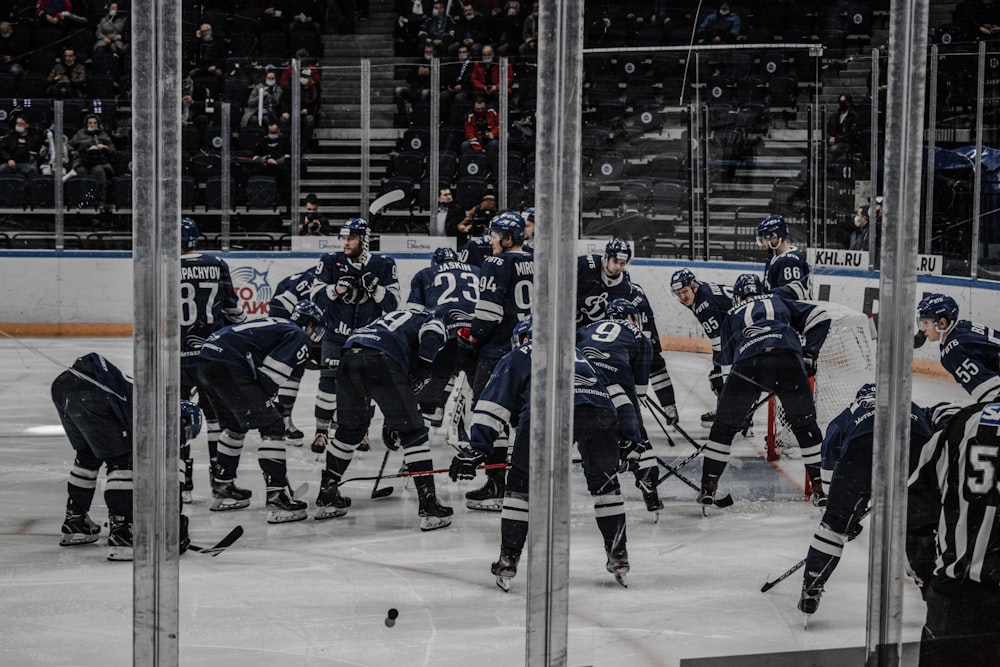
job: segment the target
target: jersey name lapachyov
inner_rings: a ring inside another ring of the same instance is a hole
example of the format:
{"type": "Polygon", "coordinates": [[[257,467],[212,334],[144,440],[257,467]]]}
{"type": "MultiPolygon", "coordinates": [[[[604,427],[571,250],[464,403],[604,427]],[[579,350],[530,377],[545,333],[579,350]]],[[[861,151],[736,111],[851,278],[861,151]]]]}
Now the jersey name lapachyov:
{"type": "Polygon", "coordinates": [[[410,293],[407,299],[407,304],[418,304],[438,314],[445,323],[449,339],[457,338],[457,329],[470,326],[479,297],[480,283],[480,269],[463,262],[445,262],[438,265],[427,267],[418,271],[412,280],[410,293]]]}
{"type": "Polygon", "coordinates": [[[1000,391],[1000,331],[965,320],[959,320],[948,334],[940,350],[941,363],[955,379],[976,401],[993,400],[997,398],[1000,391]]]}
{"type": "Polygon", "coordinates": [[[238,300],[234,289],[228,264],[219,257],[192,252],[181,257],[180,311],[179,316],[181,327],[181,358],[195,358],[204,341],[212,334],[227,324],[223,314],[224,309],[238,308],[238,300]]]}
{"type": "Polygon", "coordinates": [[[416,360],[414,354],[425,363],[432,363],[446,341],[445,324],[431,311],[419,311],[395,310],[356,330],[346,341],[344,345],[345,350],[355,347],[363,347],[381,351],[398,365],[403,372],[409,373],[412,365],[416,360]]]}
{"type": "Polygon", "coordinates": [[[481,342],[480,354],[499,357],[508,351],[514,326],[531,312],[533,297],[534,258],[532,253],[522,252],[507,252],[486,258],[481,269],[479,301],[476,306],[474,318],[470,328],[472,336],[481,342]]]}
{"type": "Polygon", "coordinates": [[[272,318],[263,318],[224,327],[208,338],[200,351],[200,358],[248,368],[274,393],[291,378],[301,377],[310,352],[311,341],[307,333],[298,325],[287,320],[272,318]]]}

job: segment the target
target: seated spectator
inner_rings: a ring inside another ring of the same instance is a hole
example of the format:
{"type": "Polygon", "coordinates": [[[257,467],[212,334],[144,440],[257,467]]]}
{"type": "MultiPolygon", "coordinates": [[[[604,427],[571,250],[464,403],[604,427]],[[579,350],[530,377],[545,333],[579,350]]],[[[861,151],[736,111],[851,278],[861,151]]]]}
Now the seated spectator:
{"type": "MultiPolygon", "coordinates": [[[[304,150],[311,147],[320,109],[320,95],[314,79],[309,74],[308,67],[300,73],[299,83],[301,88],[300,95],[300,106],[297,111],[300,119],[300,144],[304,150]]],[[[282,127],[282,131],[287,135],[291,135],[292,114],[297,112],[292,108],[292,95],[290,93],[282,95],[279,106],[280,114],[279,123],[282,127]]]]}
{"type": "Polygon", "coordinates": [[[398,57],[409,57],[419,55],[418,44],[418,33],[425,20],[430,16],[432,5],[431,0],[395,0],[395,12],[397,17],[393,29],[394,55],[398,57]]]}
{"type": "Polygon", "coordinates": [[[330,227],[328,218],[318,211],[319,200],[315,194],[307,194],[305,201],[305,209],[301,217],[297,231],[298,235],[326,236],[330,235],[330,227]]]}
{"type": "Polygon", "coordinates": [[[838,105],[838,111],[830,116],[827,123],[828,149],[831,157],[838,158],[855,151],[855,142],[857,134],[858,118],[853,105],[851,94],[840,94],[838,105]]]}
{"type": "Polygon", "coordinates": [[[521,14],[520,2],[516,0],[508,0],[503,7],[494,10],[490,32],[496,45],[496,51],[502,56],[517,56],[522,40],[524,19],[521,14]]]}
{"type": "Polygon", "coordinates": [[[321,21],[324,9],[319,2],[312,0],[298,0],[294,4],[294,8],[295,14],[291,17],[291,22],[288,27],[290,33],[303,31],[315,33],[318,36],[322,34],[321,21]]]}
{"type": "Polygon", "coordinates": [[[417,35],[418,40],[432,43],[438,56],[447,55],[447,51],[455,37],[455,27],[453,19],[445,13],[445,5],[441,2],[435,2],[432,9],[431,16],[422,23],[417,35]]]}
{"type": "Polygon", "coordinates": [[[856,251],[869,251],[870,235],[869,215],[867,208],[861,207],[857,209],[854,218],[854,229],[851,233],[849,241],[849,250],[856,251]]]}
{"type": "Polygon", "coordinates": [[[278,84],[277,74],[273,67],[268,66],[264,81],[254,86],[251,90],[241,122],[241,127],[251,124],[265,126],[278,120],[284,91],[278,84]]]}
{"type": "Polygon", "coordinates": [[[225,59],[228,52],[228,46],[224,38],[216,38],[211,25],[205,22],[196,31],[193,41],[189,43],[190,55],[188,59],[191,68],[190,73],[192,77],[210,74],[221,78],[224,70],[225,59]]]}
{"type": "Polygon", "coordinates": [[[36,18],[38,26],[51,26],[64,28],[69,24],[74,22],[79,23],[86,23],[87,19],[85,17],[72,13],[72,3],[68,0],[38,0],[36,8],[36,18]]]}
{"type": "Polygon", "coordinates": [[[72,167],[76,174],[91,175],[96,179],[98,203],[107,205],[108,185],[116,174],[113,165],[117,163],[118,158],[116,149],[109,135],[105,132],[97,115],[88,113],[84,120],[84,126],[69,140],[72,153],[72,167]]]}
{"type": "Polygon", "coordinates": [[[486,17],[476,11],[472,3],[466,0],[462,4],[462,14],[455,23],[455,39],[448,49],[448,55],[453,57],[457,55],[459,46],[465,45],[472,54],[478,56],[484,44],[489,41],[488,27],[486,17]]]}
{"type": "Polygon", "coordinates": [[[257,145],[253,159],[254,167],[251,173],[255,175],[270,175],[275,177],[280,191],[288,193],[290,185],[290,167],[291,151],[289,139],[282,133],[277,123],[270,123],[267,135],[261,138],[257,145]]]}
{"type": "Polygon", "coordinates": [[[436,222],[439,229],[444,229],[446,234],[450,236],[456,236],[459,224],[466,218],[466,213],[454,200],[451,188],[445,185],[439,189],[439,194],[437,200],[437,205],[436,222]]]}
{"type": "Polygon", "coordinates": [[[211,117],[214,113],[208,113],[206,107],[210,91],[201,86],[196,86],[191,76],[185,76],[182,81],[182,124],[192,124],[198,129],[199,137],[201,137],[212,121],[211,117]]]}
{"type": "Polygon", "coordinates": [[[125,33],[128,25],[125,13],[120,11],[117,2],[110,2],[107,8],[107,12],[99,21],[96,30],[97,41],[93,47],[94,53],[106,49],[116,54],[125,55],[128,50],[128,44],[125,40],[125,33]]]}
{"type": "Polygon", "coordinates": [[[30,48],[31,35],[29,29],[19,26],[15,28],[9,21],[0,22],[0,71],[7,72],[19,76],[23,74],[25,69],[24,65],[25,57],[30,48]]]}
{"type": "Polygon", "coordinates": [[[696,40],[698,44],[713,43],[733,43],[739,38],[741,31],[741,22],[739,16],[732,12],[728,2],[722,2],[717,10],[708,14],[700,25],[696,33],[696,40]]]}
{"type": "Polygon", "coordinates": [[[524,20],[522,32],[522,43],[518,50],[518,54],[523,57],[533,58],[537,57],[537,48],[539,21],[539,4],[536,0],[532,5],[532,11],[524,20]]]}
{"type": "MultiPolygon", "coordinates": [[[[498,102],[500,81],[500,65],[494,61],[494,50],[492,45],[485,45],[482,50],[480,61],[474,64],[471,79],[472,87],[475,93],[483,96],[492,107],[496,107],[498,102]]],[[[514,75],[512,66],[507,69],[507,85],[508,93],[512,92],[512,84],[514,75]]]]}
{"type": "Polygon", "coordinates": [[[14,173],[19,174],[26,179],[38,175],[38,169],[39,153],[44,142],[44,134],[32,127],[24,116],[16,115],[13,131],[0,138],[0,174],[14,173]]]}
{"type": "Polygon", "coordinates": [[[1000,9],[994,0],[964,0],[956,5],[953,15],[955,23],[961,26],[968,40],[973,41],[995,40],[1000,39],[1000,9]]]}
{"type": "Polygon", "coordinates": [[[408,125],[408,115],[407,102],[412,106],[419,102],[429,99],[430,95],[431,63],[436,56],[436,50],[434,45],[429,42],[424,45],[424,51],[422,57],[414,63],[407,66],[407,72],[406,77],[407,85],[396,87],[394,93],[394,100],[397,110],[396,126],[401,127],[408,125]]]}
{"type": "MultiPolygon", "coordinates": [[[[296,52],[295,57],[299,62],[299,76],[312,78],[315,88],[319,91],[321,83],[321,73],[317,59],[312,58],[310,52],[306,49],[300,49],[296,52]]],[[[290,86],[292,81],[293,71],[293,67],[290,62],[282,72],[279,78],[279,84],[286,94],[290,94],[290,86]]]]}
{"type": "Polygon", "coordinates": [[[470,56],[470,51],[468,46],[460,43],[456,53],[457,61],[441,64],[442,101],[449,107],[456,102],[461,103],[469,101],[472,95],[472,87],[471,78],[474,64],[470,56]]]}
{"type": "Polygon", "coordinates": [[[475,99],[472,112],[467,115],[464,126],[465,132],[465,139],[461,147],[462,153],[485,152],[490,158],[491,164],[496,164],[498,156],[500,128],[499,115],[496,110],[488,108],[484,98],[480,96],[475,99]]]}
{"type": "Polygon", "coordinates": [[[78,60],[73,49],[68,48],[63,50],[63,56],[52,68],[48,76],[48,80],[50,84],[49,93],[50,97],[62,99],[73,97],[82,98],[86,97],[87,71],[82,62],[78,60]]]}

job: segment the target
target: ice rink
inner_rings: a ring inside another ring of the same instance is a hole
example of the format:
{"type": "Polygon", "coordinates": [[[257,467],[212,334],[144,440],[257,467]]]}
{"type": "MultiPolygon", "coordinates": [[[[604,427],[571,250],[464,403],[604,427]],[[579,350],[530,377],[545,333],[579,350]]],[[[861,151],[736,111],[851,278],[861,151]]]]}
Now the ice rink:
{"type": "MultiPolygon", "coordinates": [[[[456,509],[451,527],[424,534],[418,528],[416,491],[396,481],[392,496],[372,500],[370,480],[344,486],[354,502],[346,517],[320,522],[308,520],[276,526],[267,525],[254,433],[247,438],[239,480],[255,492],[251,507],[237,512],[210,513],[205,433],[194,442],[195,502],[187,506],[193,543],[210,546],[236,524],[245,527],[244,537],[218,558],[189,552],[180,559],[180,665],[348,665],[507,666],[524,664],[526,557],[509,593],[499,591],[488,568],[499,552],[499,514],[466,510],[463,493],[482,484],[483,478],[456,484],[439,474],[436,481],[441,502],[456,509]],[[400,611],[393,628],[384,623],[390,607],[400,611]]],[[[764,595],[759,587],[804,557],[821,513],[802,498],[803,467],[793,459],[770,465],[763,460],[764,410],[760,410],[754,436],[739,441],[719,490],[736,498],[735,506],[703,517],[692,490],[673,478],[659,486],[667,505],[655,524],[628,475],[622,479],[628,514],[629,588],[623,590],[605,570],[605,555],[579,465],[573,467],[569,665],[677,665],[686,658],[863,646],[865,641],[868,529],[848,547],[807,630],[796,607],[802,579],[799,572],[764,595]]],[[[104,536],[97,544],[68,548],[58,546],[73,452],[61,431],[48,389],[61,367],[12,340],[0,337],[0,507],[0,606],[5,620],[0,639],[0,666],[129,665],[132,652],[132,567],[108,560],[104,536]]],[[[707,354],[666,353],[684,429],[700,443],[707,435],[698,417],[715,403],[706,378],[711,365],[707,354]]],[[[293,488],[307,481],[312,489],[303,497],[312,504],[319,486],[321,463],[309,449],[317,374],[307,371],[293,420],[308,435],[305,448],[289,447],[289,477],[293,488]]],[[[96,350],[128,372],[132,367],[131,339],[33,339],[22,341],[68,366],[79,355],[96,350]]],[[[913,383],[917,403],[968,399],[957,384],[918,377],[913,383]]],[[[671,448],[662,430],[646,415],[647,426],[658,455],[671,462],[694,451],[673,428],[671,448]]],[[[381,419],[376,415],[370,452],[357,454],[347,476],[376,473],[382,460],[381,419]]],[[[918,639],[924,609],[915,585],[905,585],[904,638],[918,639]]],[[[431,431],[435,468],[447,467],[453,453],[441,428],[431,431]]],[[[100,486],[90,515],[99,523],[107,517],[100,486]]],[[[697,461],[682,470],[693,481],[701,479],[697,461]]],[[[399,469],[402,454],[391,454],[388,469],[399,469]]]]}

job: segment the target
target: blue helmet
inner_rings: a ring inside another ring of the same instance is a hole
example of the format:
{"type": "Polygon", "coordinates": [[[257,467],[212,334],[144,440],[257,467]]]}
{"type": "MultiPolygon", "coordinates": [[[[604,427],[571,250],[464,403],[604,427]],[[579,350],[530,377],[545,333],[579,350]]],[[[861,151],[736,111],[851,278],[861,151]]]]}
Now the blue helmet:
{"type": "Polygon", "coordinates": [[[761,280],[756,274],[746,273],[738,276],[735,282],[733,290],[734,296],[742,300],[754,295],[763,294],[763,288],[761,280]]]}
{"type": "Polygon", "coordinates": [[[640,319],[640,314],[638,308],[630,301],[624,298],[616,298],[607,305],[605,312],[607,319],[622,320],[627,320],[630,316],[634,322],[638,323],[640,319]]]}
{"type": "Polygon", "coordinates": [[[959,309],[957,304],[954,299],[946,295],[935,293],[927,296],[922,299],[917,306],[918,318],[923,319],[931,319],[936,323],[942,317],[948,321],[949,325],[957,322],[959,315],[959,309]]]}
{"type": "Polygon", "coordinates": [[[182,444],[192,440],[199,434],[202,426],[202,412],[197,404],[187,400],[182,399],[180,402],[180,421],[182,444]]]}
{"type": "Polygon", "coordinates": [[[512,333],[512,347],[516,347],[525,342],[524,339],[527,338],[530,342],[532,335],[532,318],[530,314],[518,322],[515,326],[512,333]]]}
{"type": "Polygon", "coordinates": [[[857,392],[855,398],[855,402],[859,404],[869,402],[873,405],[874,403],[876,387],[874,383],[865,383],[857,392]]]}
{"type": "Polygon", "coordinates": [[[671,290],[675,292],[685,287],[690,287],[694,290],[693,286],[697,281],[695,276],[692,271],[686,268],[677,270],[673,273],[670,284],[671,290]]]}
{"type": "Polygon", "coordinates": [[[619,237],[615,237],[605,246],[605,256],[616,258],[624,262],[629,262],[632,257],[632,249],[629,243],[624,239],[619,237]]]}
{"type": "Polygon", "coordinates": [[[192,250],[196,249],[200,234],[199,229],[196,223],[192,218],[186,217],[181,217],[181,248],[187,250],[192,250]]]}
{"type": "Polygon", "coordinates": [[[494,216],[491,220],[489,226],[489,232],[497,231],[502,238],[505,234],[510,234],[515,245],[520,245],[524,243],[525,223],[524,218],[518,213],[511,211],[507,211],[494,216]]]}
{"type": "Polygon", "coordinates": [[[447,262],[458,261],[458,254],[454,249],[446,247],[440,247],[435,250],[432,256],[431,265],[438,265],[447,262]]]}
{"type": "Polygon", "coordinates": [[[323,312],[317,304],[305,298],[297,303],[290,314],[289,319],[297,324],[304,329],[308,326],[312,325],[312,333],[310,337],[315,343],[321,341],[325,332],[325,317],[323,312]]]}
{"type": "Polygon", "coordinates": [[[529,207],[524,210],[521,214],[525,221],[535,223],[535,207],[529,207]]]}
{"type": "Polygon", "coordinates": [[[787,224],[783,216],[774,214],[765,218],[758,226],[757,231],[758,243],[767,248],[773,249],[777,247],[771,244],[770,240],[772,236],[776,236],[780,242],[788,238],[788,231],[787,224]]]}
{"type": "Polygon", "coordinates": [[[340,228],[339,236],[343,237],[348,236],[356,236],[366,242],[369,232],[369,227],[368,223],[364,218],[353,217],[347,219],[340,228]]]}

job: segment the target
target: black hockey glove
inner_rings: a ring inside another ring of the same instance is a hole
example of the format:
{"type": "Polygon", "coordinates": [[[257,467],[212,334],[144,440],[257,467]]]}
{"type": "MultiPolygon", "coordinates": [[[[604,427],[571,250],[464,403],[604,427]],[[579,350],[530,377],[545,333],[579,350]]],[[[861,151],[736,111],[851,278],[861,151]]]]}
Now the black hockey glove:
{"type": "Polygon", "coordinates": [[[715,366],[709,374],[709,380],[711,389],[716,396],[721,395],[725,381],[721,368],[715,366]]]}
{"type": "Polygon", "coordinates": [[[807,376],[810,377],[815,377],[817,370],[817,355],[813,352],[804,352],[803,356],[803,360],[807,376]]]}
{"type": "Polygon", "coordinates": [[[379,284],[379,278],[370,272],[364,272],[360,278],[360,283],[365,292],[373,295],[379,284]]]}
{"type": "Polygon", "coordinates": [[[449,469],[449,475],[452,481],[458,481],[459,479],[470,480],[475,478],[477,468],[486,461],[487,455],[470,447],[462,447],[453,459],[449,469]]]}
{"type": "Polygon", "coordinates": [[[619,457],[620,461],[619,472],[634,471],[638,471],[639,460],[644,452],[652,447],[647,441],[635,441],[626,439],[619,442],[619,457]]]}
{"type": "Polygon", "coordinates": [[[399,442],[398,433],[384,425],[382,426],[382,439],[385,446],[392,451],[398,451],[399,447],[399,442]]]}
{"type": "Polygon", "coordinates": [[[922,330],[918,330],[914,336],[914,349],[919,348],[926,342],[927,338],[926,334],[922,330]]]}

